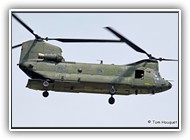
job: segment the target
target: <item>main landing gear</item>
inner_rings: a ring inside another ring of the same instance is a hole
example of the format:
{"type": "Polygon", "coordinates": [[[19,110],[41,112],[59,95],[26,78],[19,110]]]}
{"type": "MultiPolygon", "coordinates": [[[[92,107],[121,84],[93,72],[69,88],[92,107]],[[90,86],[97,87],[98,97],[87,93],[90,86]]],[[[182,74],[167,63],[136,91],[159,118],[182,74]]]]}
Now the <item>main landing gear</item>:
{"type": "Polygon", "coordinates": [[[115,102],[115,100],[113,96],[116,92],[116,90],[114,86],[113,85],[109,91],[110,95],[111,93],[111,96],[108,100],[109,104],[114,104],[115,102]]]}
{"type": "MultiPolygon", "coordinates": [[[[45,98],[49,96],[49,94],[47,90],[42,93],[43,97],[45,97],[45,98]]],[[[48,81],[44,81],[43,84],[43,85],[46,89],[49,85],[49,82],[48,81]]]]}
{"type": "Polygon", "coordinates": [[[49,96],[49,93],[46,91],[45,90],[42,94],[44,98],[45,96],[45,98],[49,96]]]}

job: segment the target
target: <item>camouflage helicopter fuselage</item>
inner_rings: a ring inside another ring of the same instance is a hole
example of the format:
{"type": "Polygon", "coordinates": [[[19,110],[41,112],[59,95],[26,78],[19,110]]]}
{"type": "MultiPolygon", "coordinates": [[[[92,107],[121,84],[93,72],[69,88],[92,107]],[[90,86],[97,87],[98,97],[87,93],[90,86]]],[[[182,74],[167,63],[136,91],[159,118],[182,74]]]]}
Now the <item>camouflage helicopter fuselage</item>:
{"type": "Polygon", "coordinates": [[[27,83],[27,87],[31,89],[44,91],[42,95],[46,98],[49,94],[48,91],[69,92],[73,92],[78,93],[80,92],[93,93],[110,94],[111,96],[108,101],[112,105],[115,101],[113,95],[148,94],[153,94],[165,91],[171,88],[172,84],[168,81],[162,78],[159,73],[158,61],[178,61],[178,60],[162,58],[161,57],[157,58],[152,55],[141,48],[119,33],[111,27],[105,27],[106,31],[107,30],[117,37],[119,39],[96,39],[56,38],[42,37],[35,33],[33,29],[31,28],[13,13],[12,12],[12,16],[27,30],[36,38],[33,40],[27,41],[21,44],[16,45],[12,47],[13,49],[22,46],[21,54],[19,64],[20,69],[24,71],[30,78],[27,83]],[[64,59],[62,55],[62,51],[60,47],[43,42],[50,40],[58,41],[64,43],[125,43],[130,47],[137,52],[145,54],[150,59],[145,59],[137,62],[125,65],[103,64],[102,62],[99,64],[85,63],[69,62],[64,59]]]}
{"type": "Polygon", "coordinates": [[[61,54],[62,50],[58,47],[54,45],[49,44],[43,41],[36,40],[32,40],[26,42],[22,44],[22,49],[20,59],[19,66],[31,79],[28,80],[27,87],[31,89],[40,90],[47,92],[49,90],[61,92],[82,92],[93,93],[125,95],[134,94],[153,94],[165,91],[171,88],[172,86],[168,81],[163,79],[159,74],[158,64],[157,60],[146,59],[130,64],[125,65],[103,64],[102,63],[98,64],[83,63],[71,62],[65,61],[61,54]]]}

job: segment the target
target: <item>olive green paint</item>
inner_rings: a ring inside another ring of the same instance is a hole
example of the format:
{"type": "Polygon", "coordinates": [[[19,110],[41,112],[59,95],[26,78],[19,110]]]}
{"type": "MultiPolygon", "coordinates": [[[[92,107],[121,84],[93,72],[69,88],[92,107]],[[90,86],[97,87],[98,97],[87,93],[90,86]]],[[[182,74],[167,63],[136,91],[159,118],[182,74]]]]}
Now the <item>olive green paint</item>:
{"type": "Polygon", "coordinates": [[[138,94],[152,94],[162,92],[167,90],[171,88],[171,84],[159,76],[158,61],[149,59],[142,60],[134,63],[125,65],[103,64],[80,63],[74,62],[69,62],[65,61],[61,54],[62,50],[58,47],[39,40],[32,40],[26,42],[22,44],[22,49],[20,58],[19,67],[31,78],[28,82],[27,87],[32,89],[46,91],[53,90],[51,91],[72,92],[82,92],[91,93],[110,94],[110,90],[113,86],[116,90],[115,94],[121,95],[138,94]],[[48,81],[49,85],[44,87],[44,81],[48,81]]]}

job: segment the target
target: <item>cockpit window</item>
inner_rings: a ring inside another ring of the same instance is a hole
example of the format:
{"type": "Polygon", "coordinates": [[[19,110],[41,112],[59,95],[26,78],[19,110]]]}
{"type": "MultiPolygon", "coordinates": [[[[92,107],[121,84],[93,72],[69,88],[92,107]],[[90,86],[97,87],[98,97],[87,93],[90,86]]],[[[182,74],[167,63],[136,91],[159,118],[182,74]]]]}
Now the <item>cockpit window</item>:
{"type": "Polygon", "coordinates": [[[144,70],[136,70],[135,73],[135,78],[137,79],[145,77],[144,76],[144,70]]]}
{"type": "Polygon", "coordinates": [[[156,71],[154,73],[154,81],[156,82],[160,82],[161,78],[160,73],[156,71]]]}
{"type": "Polygon", "coordinates": [[[159,71],[157,74],[160,79],[161,77],[159,71]]]}
{"type": "Polygon", "coordinates": [[[161,78],[160,73],[156,71],[154,73],[154,77],[157,78],[161,78]]]}

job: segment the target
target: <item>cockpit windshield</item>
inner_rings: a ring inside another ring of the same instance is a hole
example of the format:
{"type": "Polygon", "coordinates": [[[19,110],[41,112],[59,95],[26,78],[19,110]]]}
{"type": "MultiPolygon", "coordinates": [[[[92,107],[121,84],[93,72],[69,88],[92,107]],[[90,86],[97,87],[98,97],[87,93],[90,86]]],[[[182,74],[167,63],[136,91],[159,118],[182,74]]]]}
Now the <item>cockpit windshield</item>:
{"type": "Polygon", "coordinates": [[[157,71],[154,72],[154,77],[157,78],[159,78],[160,80],[161,76],[160,73],[157,71]]]}
{"type": "Polygon", "coordinates": [[[154,74],[154,79],[157,81],[161,80],[161,77],[159,72],[157,71],[155,71],[154,74]]]}

